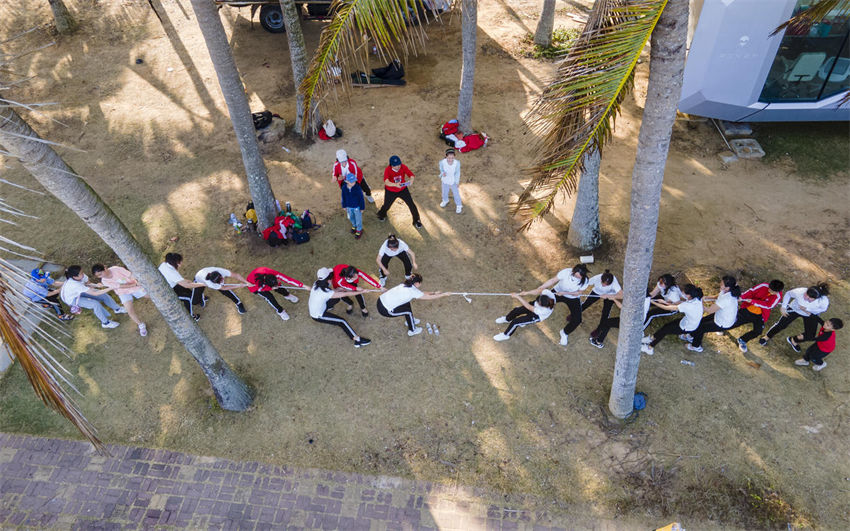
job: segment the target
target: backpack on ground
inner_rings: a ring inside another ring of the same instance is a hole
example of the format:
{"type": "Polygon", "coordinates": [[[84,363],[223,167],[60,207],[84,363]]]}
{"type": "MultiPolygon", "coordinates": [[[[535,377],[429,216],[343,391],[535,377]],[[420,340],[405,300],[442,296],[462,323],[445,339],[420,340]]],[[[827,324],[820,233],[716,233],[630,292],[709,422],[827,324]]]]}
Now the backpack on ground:
{"type": "Polygon", "coordinates": [[[265,110],[265,111],[254,113],[252,113],[252,116],[255,129],[258,130],[262,129],[268,126],[272,122],[273,114],[271,111],[265,110]]]}
{"type": "Polygon", "coordinates": [[[310,236],[308,232],[304,230],[297,230],[293,231],[291,236],[293,240],[297,244],[302,244],[310,241],[310,236]]]}

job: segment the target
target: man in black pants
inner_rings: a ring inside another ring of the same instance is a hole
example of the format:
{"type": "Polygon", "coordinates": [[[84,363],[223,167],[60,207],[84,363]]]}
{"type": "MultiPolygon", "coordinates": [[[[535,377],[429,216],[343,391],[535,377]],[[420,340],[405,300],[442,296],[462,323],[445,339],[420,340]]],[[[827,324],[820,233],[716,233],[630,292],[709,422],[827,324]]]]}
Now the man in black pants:
{"type": "Polygon", "coordinates": [[[379,220],[384,221],[387,215],[387,211],[396,199],[402,199],[407,205],[413,218],[413,224],[417,229],[422,227],[418,210],[413,200],[408,188],[412,183],[415,176],[406,165],[402,164],[400,157],[394,155],[389,159],[389,163],[384,172],[385,197],[383,205],[377,214],[379,220]]]}

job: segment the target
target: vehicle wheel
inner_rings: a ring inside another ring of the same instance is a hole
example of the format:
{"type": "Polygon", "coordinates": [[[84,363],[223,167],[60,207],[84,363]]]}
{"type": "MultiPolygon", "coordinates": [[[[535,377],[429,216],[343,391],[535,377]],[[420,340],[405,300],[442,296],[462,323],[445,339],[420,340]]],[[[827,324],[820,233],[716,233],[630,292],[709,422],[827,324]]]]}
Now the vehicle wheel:
{"type": "Polygon", "coordinates": [[[285,33],[285,26],[281,9],[279,5],[269,4],[267,5],[263,5],[260,10],[260,25],[267,31],[273,33],[285,33]]]}

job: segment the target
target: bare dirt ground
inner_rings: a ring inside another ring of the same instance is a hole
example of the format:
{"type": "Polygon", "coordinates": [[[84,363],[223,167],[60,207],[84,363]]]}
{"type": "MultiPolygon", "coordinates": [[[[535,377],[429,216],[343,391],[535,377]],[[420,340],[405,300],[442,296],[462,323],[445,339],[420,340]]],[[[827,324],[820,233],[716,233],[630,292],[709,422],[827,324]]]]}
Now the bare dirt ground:
{"type": "MultiPolygon", "coordinates": [[[[223,355],[258,392],[254,408],[246,414],[229,414],[215,408],[202,374],[165,328],[150,303],[139,304],[151,334],[141,339],[128,319],[117,330],[102,330],[90,315],[73,322],[75,359],[66,364],[83,387],[82,407],[107,441],[176,448],[197,453],[406,477],[485,487],[544,510],[633,519],[644,527],[679,519],[691,528],[805,526],[840,530],[850,518],[850,454],[847,449],[850,394],[846,332],[823,373],[793,366],[793,354],[782,339],[742,356],[729,336],[707,338],[705,354],[691,356],[677,340],[666,341],[641,363],[638,388],[649,395],[649,407],[631,424],[616,427],[604,415],[617,341],[613,332],[604,351],[589,347],[586,340],[600,309],[593,307],[565,350],[557,345],[564,309],[538,328],[521,330],[509,343],[493,343],[494,320],[512,306],[509,299],[478,297],[470,305],[458,297],[413,304],[418,317],[440,326],[441,336],[407,337],[399,320],[352,317],[352,325],[375,343],[358,351],[339,333],[310,321],[304,301],[286,307],[295,318],[283,324],[262,301],[246,293],[248,312],[244,317],[215,293],[200,323],[223,355]]],[[[169,250],[184,254],[186,274],[212,264],[243,272],[264,264],[310,283],[317,268],[347,261],[371,272],[381,240],[393,230],[416,251],[426,290],[509,291],[533,287],[576,260],[576,253],[564,245],[572,199],[527,233],[517,234],[506,205],[522,188],[534,137],[525,124],[526,113],[553,70],[553,63],[524,58],[520,40],[535,28],[538,1],[485,2],[480,6],[474,126],[493,137],[493,146],[462,156],[465,211],[440,210],[437,165],[445,146],[437,139],[438,126],[455,114],[460,65],[459,17],[429,28],[428,53],[407,59],[407,87],[350,91],[329,113],[346,134],[341,141],[280,150],[266,161],[277,197],[317,213],[324,226],[307,245],[271,250],[249,235],[235,235],[226,222],[229,212],[241,212],[248,198],[239,152],[213,70],[187,0],[155,1],[161,22],[144,2],[70,1],[83,29],[69,37],[52,37],[46,28],[16,42],[16,50],[56,41],[56,45],[15,60],[14,72],[38,77],[3,95],[24,102],[58,102],[27,117],[43,137],[76,148],[60,150],[65,158],[98,191],[158,261],[169,250]],[[374,188],[389,155],[398,154],[419,177],[412,190],[426,227],[416,232],[404,206],[394,206],[385,225],[367,208],[364,239],[352,240],[329,175],[335,150],[341,147],[359,161],[374,188]]],[[[680,121],[676,126],[663,191],[654,274],[673,272],[714,292],[720,274],[734,272],[744,285],[778,276],[791,288],[827,279],[832,285],[830,316],[848,316],[848,154],[845,129],[835,129],[839,172],[814,175],[799,171],[793,152],[775,162],[740,162],[725,168],[715,155],[725,148],[709,123],[680,121]]],[[[592,271],[621,271],[628,223],[628,193],[647,72],[644,63],[602,163],[600,207],[606,242],[592,271]]],[[[247,19],[247,10],[221,10],[254,109],[269,108],[292,120],[294,95],[285,36],[268,34],[247,19]]],[[[58,201],[3,186],[3,195],[41,218],[14,230],[15,239],[38,247],[52,262],[89,264],[115,259],[103,243],[58,201]]],[[[22,373],[14,368],[0,383],[0,430],[77,437],[72,428],[37,402],[22,373]]],[[[51,19],[45,1],[0,7],[2,38],[51,19]]],[[[16,162],[5,158],[4,178],[37,187],[16,162]]],[[[577,25],[566,13],[581,13],[582,3],[559,3],[557,27],[577,25]]],[[[323,22],[304,22],[308,48],[315,49],[323,22]]],[[[397,263],[391,281],[402,277],[397,263]]]]}

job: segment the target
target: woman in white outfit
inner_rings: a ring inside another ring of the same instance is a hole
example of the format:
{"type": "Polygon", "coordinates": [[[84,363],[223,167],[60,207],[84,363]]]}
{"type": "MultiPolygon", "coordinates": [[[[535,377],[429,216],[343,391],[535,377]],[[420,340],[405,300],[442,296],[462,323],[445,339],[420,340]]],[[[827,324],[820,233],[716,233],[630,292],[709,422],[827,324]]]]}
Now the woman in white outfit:
{"type": "Polygon", "coordinates": [[[451,189],[456,206],[456,214],[462,214],[462,201],[459,193],[460,173],[460,162],[455,159],[455,150],[450,148],[445,151],[445,157],[439,164],[442,193],[442,200],[440,207],[447,207],[449,200],[449,192],[451,189]]]}

